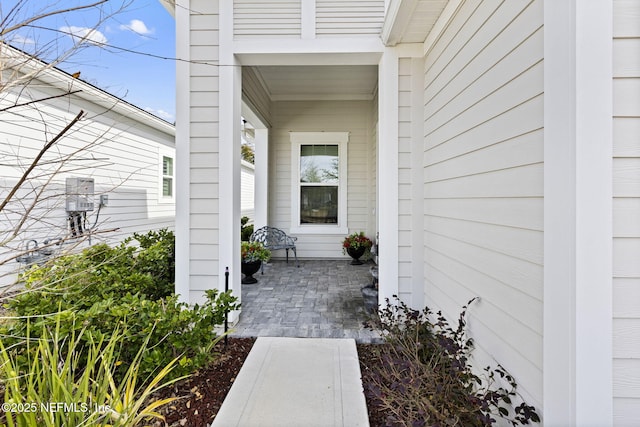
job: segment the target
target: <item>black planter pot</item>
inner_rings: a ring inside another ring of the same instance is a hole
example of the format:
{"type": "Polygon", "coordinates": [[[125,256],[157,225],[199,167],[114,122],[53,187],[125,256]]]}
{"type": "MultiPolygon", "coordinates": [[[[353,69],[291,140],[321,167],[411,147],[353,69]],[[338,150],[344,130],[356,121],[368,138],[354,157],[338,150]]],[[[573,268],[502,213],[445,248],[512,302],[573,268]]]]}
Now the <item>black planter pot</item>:
{"type": "Polygon", "coordinates": [[[253,277],[253,274],[257,273],[261,267],[262,261],[258,260],[256,261],[252,261],[248,262],[242,261],[241,264],[241,271],[245,276],[241,281],[242,284],[254,284],[259,281],[253,277]]]}
{"type": "Polygon", "coordinates": [[[365,254],[365,247],[362,247],[355,249],[349,247],[349,248],[346,249],[348,255],[353,259],[351,263],[351,265],[362,265],[363,263],[358,259],[365,254]]]}

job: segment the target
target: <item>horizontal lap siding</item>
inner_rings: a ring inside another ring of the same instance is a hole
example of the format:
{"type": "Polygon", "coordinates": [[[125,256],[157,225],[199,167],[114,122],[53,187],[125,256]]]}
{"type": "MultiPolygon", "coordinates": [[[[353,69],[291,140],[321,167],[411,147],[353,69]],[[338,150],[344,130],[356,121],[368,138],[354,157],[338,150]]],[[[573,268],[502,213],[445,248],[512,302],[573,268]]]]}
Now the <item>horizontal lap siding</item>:
{"type": "MultiPolygon", "coordinates": [[[[19,217],[35,199],[30,185],[40,188],[53,173],[53,179],[42,196],[41,200],[30,213],[24,232],[0,251],[0,258],[5,258],[7,254],[22,248],[27,240],[34,239],[41,244],[44,239],[64,236],[68,233],[67,214],[65,208],[65,178],[70,177],[90,177],[94,179],[94,210],[87,213],[87,224],[98,233],[92,239],[92,243],[102,242],[115,243],[135,232],[145,232],[151,229],[174,228],[175,203],[159,203],[161,153],[174,154],[174,137],[170,125],[166,125],[167,133],[151,127],[145,121],[145,113],[128,117],[75,96],[66,96],[4,111],[0,131],[0,200],[16,184],[23,171],[33,160],[44,144],[62,131],[82,109],[86,114],[84,119],[74,125],[44,156],[30,175],[31,179],[15,199],[21,206],[9,204],[0,217],[2,239],[17,227],[19,217]],[[97,211],[100,194],[109,196],[108,206],[97,211]],[[70,158],[59,171],[60,159],[70,158]]],[[[19,97],[16,91],[3,92],[0,104],[4,106],[59,95],[59,90],[47,84],[37,81],[19,97]]],[[[17,262],[0,271],[0,276],[15,269],[17,262]]],[[[15,276],[0,277],[0,285],[14,280],[15,276]]],[[[120,101],[114,98],[113,106],[120,101]]],[[[148,117],[149,123],[155,119],[148,117]]]]}
{"type": "MultiPolygon", "coordinates": [[[[350,232],[374,230],[372,211],[374,203],[371,197],[372,163],[371,152],[373,145],[371,130],[371,101],[317,101],[307,102],[298,102],[273,102],[273,117],[274,125],[270,132],[269,156],[270,160],[269,224],[282,229],[288,233],[291,226],[291,152],[290,131],[299,132],[349,132],[348,152],[347,223],[350,232]]],[[[341,243],[345,236],[341,234],[299,234],[297,244],[297,256],[311,258],[336,258],[343,257],[341,243]]],[[[277,257],[285,253],[276,253],[277,257]]]]}
{"type": "Polygon", "coordinates": [[[398,223],[399,227],[398,240],[399,247],[398,270],[399,274],[398,281],[398,296],[404,301],[412,306],[412,295],[414,282],[412,259],[413,250],[414,216],[419,213],[413,211],[413,202],[414,186],[420,184],[413,181],[413,172],[412,167],[414,152],[414,142],[412,136],[413,113],[411,103],[412,77],[412,59],[402,57],[399,61],[399,94],[398,98],[399,106],[398,165],[398,192],[399,214],[398,223]]]}
{"type": "Polygon", "coordinates": [[[220,208],[219,201],[219,68],[197,63],[219,63],[219,20],[218,1],[206,0],[191,1],[190,54],[190,113],[189,134],[190,175],[189,226],[191,236],[208,236],[212,238],[190,239],[190,290],[189,301],[196,304],[204,299],[204,290],[210,289],[217,279],[219,262],[219,246],[218,241],[220,208]]]}
{"type": "Polygon", "coordinates": [[[462,307],[471,297],[480,297],[469,311],[470,334],[475,339],[478,367],[497,360],[515,376],[522,392],[530,403],[540,407],[542,399],[543,173],[543,65],[542,1],[522,2],[483,2],[479,1],[464,2],[437,42],[430,48],[425,59],[424,175],[425,301],[428,306],[442,310],[453,321],[462,307]]]}
{"type": "Polygon", "coordinates": [[[613,283],[613,367],[614,423],[621,426],[640,425],[640,233],[640,4],[636,1],[620,1],[614,1],[613,79],[613,107],[614,111],[613,126],[613,249],[614,253],[613,268],[614,272],[613,283]]]}
{"type": "Polygon", "coordinates": [[[243,161],[241,167],[241,215],[249,217],[252,223],[254,218],[254,190],[255,168],[253,164],[243,161]]]}
{"type": "Polygon", "coordinates": [[[234,0],[234,38],[239,39],[248,38],[263,37],[290,37],[299,38],[301,33],[301,0],[280,0],[276,1],[266,0],[234,0]]]}
{"type": "Polygon", "coordinates": [[[376,36],[380,33],[384,19],[384,0],[316,0],[316,33],[318,37],[337,36],[376,36]]]}

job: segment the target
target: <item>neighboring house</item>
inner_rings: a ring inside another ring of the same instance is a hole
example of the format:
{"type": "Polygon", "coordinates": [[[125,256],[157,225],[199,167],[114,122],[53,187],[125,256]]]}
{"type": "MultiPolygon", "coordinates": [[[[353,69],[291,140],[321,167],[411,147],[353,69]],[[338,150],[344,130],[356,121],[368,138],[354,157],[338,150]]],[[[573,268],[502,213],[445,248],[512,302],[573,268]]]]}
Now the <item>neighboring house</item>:
{"type": "Polygon", "coordinates": [[[254,187],[255,185],[255,166],[251,163],[241,159],[241,216],[245,216],[249,218],[252,223],[255,219],[254,187]]]}
{"type": "Polygon", "coordinates": [[[469,332],[476,342],[476,366],[499,362],[514,375],[526,400],[540,409],[545,425],[640,425],[640,19],[640,1],[531,0],[342,0],[230,1],[177,0],[175,15],[178,63],[177,112],[178,170],[186,171],[177,177],[177,292],[191,303],[200,302],[206,289],[223,286],[225,268],[230,268],[232,289],[239,295],[240,117],[244,117],[256,127],[256,225],[275,225],[298,238],[298,256],[312,258],[341,257],[340,242],[347,233],[363,230],[370,236],[379,235],[380,303],[396,294],[415,307],[429,306],[453,320],[468,299],[480,297],[469,309],[469,332]]]}
{"type": "MultiPolygon", "coordinates": [[[[32,238],[41,248],[44,241],[76,235],[81,237],[90,233],[92,243],[104,241],[114,243],[135,232],[145,232],[151,229],[168,228],[173,229],[175,217],[175,129],[173,125],[116,97],[6,45],[0,45],[0,57],[3,62],[3,89],[0,94],[0,201],[4,199],[42,147],[56,136],[82,110],[85,114],[43,157],[11,204],[2,213],[0,240],[4,240],[18,224],[19,216],[32,204],[36,193],[46,185],[46,190],[28,216],[28,222],[18,237],[2,248],[1,260],[25,249],[32,238]],[[28,82],[8,89],[4,85],[31,74],[28,82]],[[87,198],[67,186],[80,183],[80,192],[90,192],[87,198]],[[82,206],[79,202],[88,202],[90,206],[82,206]]],[[[2,284],[10,283],[16,276],[6,275],[20,265],[12,261],[1,268],[2,284]]],[[[63,248],[70,247],[77,239],[69,239],[63,248]]],[[[36,246],[31,241],[30,250],[36,246]]]]}

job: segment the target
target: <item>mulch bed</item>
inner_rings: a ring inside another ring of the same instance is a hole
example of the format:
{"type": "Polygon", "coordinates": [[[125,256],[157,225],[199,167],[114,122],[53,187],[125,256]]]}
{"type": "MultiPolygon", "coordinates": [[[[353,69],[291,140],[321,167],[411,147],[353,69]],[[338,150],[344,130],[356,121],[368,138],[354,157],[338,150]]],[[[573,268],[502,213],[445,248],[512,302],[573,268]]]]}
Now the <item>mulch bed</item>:
{"type": "MultiPolygon", "coordinates": [[[[161,411],[166,417],[165,423],[156,423],[157,426],[170,426],[205,427],[211,424],[248,354],[255,341],[255,338],[229,338],[225,349],[220,342],[215,350],[221,355],[210,367],[164,390],[160,398],[172,396],[181,398],[164,407],[161,411]]],[[[367,389],[367,382],[370,372],[370,368],[379,362],[377,344],[358,344],[357,348],[360,361],[364,388],[367,389]]],[[[375,427],[384,426],[386,418],[366,394],[370,426],[375,427]]]]}

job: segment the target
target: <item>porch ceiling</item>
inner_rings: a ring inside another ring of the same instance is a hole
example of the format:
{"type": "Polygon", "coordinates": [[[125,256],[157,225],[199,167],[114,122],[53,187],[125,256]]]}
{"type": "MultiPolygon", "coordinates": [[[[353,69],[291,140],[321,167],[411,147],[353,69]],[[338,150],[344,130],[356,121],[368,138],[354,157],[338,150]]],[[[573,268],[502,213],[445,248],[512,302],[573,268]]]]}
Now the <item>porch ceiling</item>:
{"type": "Polygon", "coordinates": [[[272,101],[313,100],[372,100],[377,87],[378,72],[376,65],[301,65],[299,66],[258,66],[253,68],[272,101]]]}

